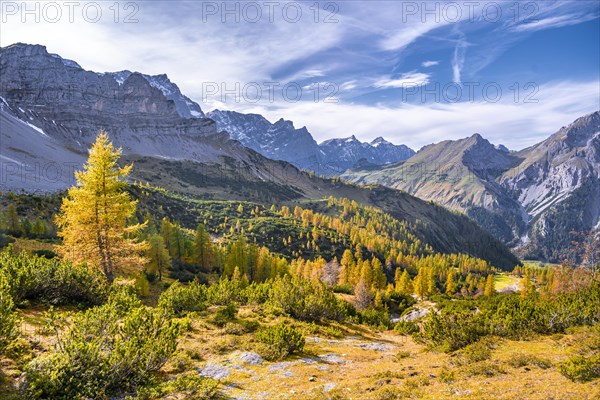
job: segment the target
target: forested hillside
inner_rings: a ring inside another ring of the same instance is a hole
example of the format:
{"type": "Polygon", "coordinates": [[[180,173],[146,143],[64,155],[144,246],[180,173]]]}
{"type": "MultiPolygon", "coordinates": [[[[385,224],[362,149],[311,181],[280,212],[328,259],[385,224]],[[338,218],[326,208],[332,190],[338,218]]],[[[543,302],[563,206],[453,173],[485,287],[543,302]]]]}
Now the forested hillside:
{"type": "MultiPolygon", "coordinates": [[[[440,253],[421,236],[429,227],[422,222],[398,219],[378,209],[342,197],[268,205],[257,202],[196,200],[142,183],[126,183],[134,165],[119,166],[120,149],[115,149],[104,132],[93,145],[85,169],[76,173],[77,185],[56,196],[4,195],[1,223],[3,249],[0,255],[0,396],[11,399],[99,399],[236,398],[260,389],[262,398],[276,395],[281,378],[294,381],[294,395],[306,398],[438,398],[441,393],[477,384],[478,379],[514,379],[522,368],[548,370],[543,379],[562,381],[566,395],[582,398],[596,392],[600,369],[597,324],[600,319],[600,286],[595,272],[584,268],[517,265],[510,275],[489,262],[463,253],[440,253]],[[529,346],[519,358],[506,358],[506,350],[526,339],[547,347],[548,334],[563,347],[548,357],[529,346]],[[345,366],[359,365],[356,383],[337,381],[345,366]],[[273,377],[265,375],[264,368],[285,374],[273,377]],[[373,361],[373,352],[380,352],[379,362],[373,361]]],[[[496,392],[496,386],[475,392],[481,399],[496,392]]],[[[527,385],[517,380],[520,391],[527,385]]]]}

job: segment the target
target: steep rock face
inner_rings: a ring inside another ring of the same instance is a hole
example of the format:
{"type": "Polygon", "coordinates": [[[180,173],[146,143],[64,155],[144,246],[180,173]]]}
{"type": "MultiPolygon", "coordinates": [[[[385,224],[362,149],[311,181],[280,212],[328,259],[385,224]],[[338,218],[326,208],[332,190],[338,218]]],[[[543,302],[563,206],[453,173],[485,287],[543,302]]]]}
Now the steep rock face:
{"type": "MultiPolygon", "coordinates": [[[[48,54],[43,46],[17,45],[0,49],[0,73],[3,79],[0,96],[0,191],[48,192],[64,189],[74,184],[73,171],[80,169],[87,158],[87,152],[99,129],[104,128],[115,145],[123,149],[123,162],[136,162],[131,178],[158,185],[195,198],[254,200],[269,204],[307,199],[322,199],[329,196],[350,198],[364,204],[377,206],[399,218],[419,226],[419,237],[438,251],[449,252],[465,252],[487,259],[499,267],[511,269],[518,260],[500,243],[467,218],[403,193],[386,188],[361,188],[335,180],[322,179],[300,171],[288,162],[271,160],[231,139],[226,132],[219,132],[214,120],[206,118],[184,118],[178,112],[174,101],[170,100],[143,75],[135,73],[112,76],[82,70],[76,63],[48,54]]],[[[269,125],[274,137],[294,127],[289,123],[283,121],[269,125]]]]}
{"type": "Polygon", "coordinates": [[[402,163],[376,168],[370,165],[349,170],[341,177],[361,183],[378,183],[406,191],[421,198],[434,201],[467,214],[496,236],[517,249],[526,257],[535,257],[556,262],[565,257],[574,238],[572,231],[587,231],[599,225],[600,199],[599,172],[600,168],[600,111],[580,118],[539,144],[512,154],[502,146],[494,146],[478,134],[458,141],[446,141],[424,147],[414,156],[402,163]]]}
{"type": "Polygon", "coordinates": [[[415,154],[413,150],[404,145],[395,145],[387,141],[381,137],[377,138],[370,143],[360,142],[353,134],[351,137],[343,139],[333,139],[322,142],[319,146],[327,161],[338,174],[355,165],[359,160],[364,159],[371,163],[381,165],[398,162],[406,159],[415,154]]]}
{"type": "Polygon", "coordinates": [[[415,151],[405,145],[396,145],[386,140],[382,137],[379,137],[370,142],[371,148],[377,149],[372,152],[372,160],[367,159],[372,162],[376,162],[378,159],[380,163],[387,164],[402,161],[407,159],[414,155],[415,151]]]}
{"type": "MultiPolygon", "coordinates": [[[[167,160],[187,160],[218,165],[226,158],[235,163],[253,163],[255,154],[237,142],[231,141],[226,133],[219,133],[213,120],[205,118],[181,118],[174,102],[140,73],[121,74],[119,81],[109,74],[100,74],[84,70],[57,56],[49,54],[43,46],[19,44],[0,49],[0,73],[2,80],[0,95],[2,126],[1,138],[3,167],[2,185],[3,189],[58,190],[73,184],[60,179],[24,180],[22,175],[41,175],[39,171],[56,162],[70,166],[71,172],[82,165],[89,147],[100,129],[105,129],[116,146],[122,147],[124,155],[154,157],[167,160]]],[[[247,170],[251,179],[262,179],[258,175],[268,175],[269,159],[261,167],[247,170]]]]}
{"type": "MultiPolygon", "coordinates": [[[[141,74],[151,86],[158,89],[162,92],[166,99],[173,101],[178,114],[182,117],[187,118],[201,118],[205,116],[199,105],[181,93],[180,89],[175,83],[171,82],[167,75],[163,74],[151,76],[152,75],[141,74]]],[[[125,70],[124,71],[108,73],[106,74],[111,76],[121,85],[133,74],[131,71],[125,70]]]]}
{"type": "Polygon", "coordinates": [[[430,200],[466,213],[507,243],[524,229],[524,223],[520,221],[520,206],[492,179],[504,170],[518,161],[515,157],[497,149],[477,133],[471,137],[455,141],[446,141],[426,146],[405,162],[390,165],[378,170],[348,170],[342,177],[356,182],[369,184],[378,183],[405,191],[426,200],[430,200]]]}
{"type": "Polygon", "coordinates": [[[532,254],[544,258],[557,260],[565,256],[565,252],[560,250],[570,247],[571,241],[576,238],[570,232],[575,231],[586,232],[598,225],[600,210],[600,112],[596,112],[578,119],[540,143],[515,154],[524,160],[517,166],[506,171],[497,180],[517,198],[531,218],[531,228],[529,234],[523,240],[522,247],[532,254]]]}
{"type": "Polygon", "coordinates": [[[414,151],[403,145],[398,146],[386,141],[380,137],[369,143],[360,142],[355,136],[345,139],[334,139],[318,144],[306,128],[296,129],[291,121],[279,120],[272,124],[261,115],[253,114],[246,114],[230,111],[215,110],[208,113],[208,117],[216,121],[219,130],[227,131],[232,138],[270,158],[288,161],[300,168],[316,172],[317,174],[327,176],[338,175],[362,159],[377,164],[384,164],[403,160],[413,155],[414,151]]]}
{"type": "Polygon", "coordinates": [[[216,121],[218,129],[229,133],[231,138],[237,141],[271,159],[288,161],[300,168],[312,170],[320,164],[321,160],[317,144],[305,127],[296,129],[291,121],[281,119],[272,124],[260,114],[244,114],[232,111],[213,110],[206,116],[216,121]]]}
{"type": "Polygon", "coordinates": [[[35,45],[16,44],[0,49],[0,71],[2,75],[2,86],[0,90],[4,98],[12,105],[17,107],[45,104],[52,102],[56,108],[60,108],[66,111],[108,112],[112,114],[145,114],[190,117],[202,117],[203,113],[198,105],[182,95],[177,86],[171,82],[166,75],[151,76],[125,71],[118,73],[99,73],[83,70],[76,62],[64,59],[55,54],[49,54],[44,46],[35,45]]]}

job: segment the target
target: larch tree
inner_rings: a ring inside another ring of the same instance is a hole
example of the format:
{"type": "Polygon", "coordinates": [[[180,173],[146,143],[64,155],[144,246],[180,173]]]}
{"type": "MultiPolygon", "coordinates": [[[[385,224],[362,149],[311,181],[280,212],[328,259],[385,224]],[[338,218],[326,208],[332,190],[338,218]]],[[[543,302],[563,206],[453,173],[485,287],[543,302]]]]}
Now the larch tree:
{"type": "Polygon", "coordinates": [[[13,203],[9,203],[7,210],[7,222],[8,230],[10,234],[17,235],[21,233],[21,226],[19,217],[17,211],[16,207],[13,203]]]}
{"type": "Polygon", "coordinates": [[[451,295],[455,294],[457,289],[457,286],[455,276],[455,272],[451,269],[448,273],[447,277],[446,286],[446,294],[451,295]]]}
{"type": "Polygon", "coordinates": [[[159,281],[162,281],[163,274],[168,270],[171,264],[171,258],[165,245],[163,237],[158,234],[151,234],[148,239],[149,247],[148,256],[149,260],[147,268],[149,273],[157,275],[159,281]]]}
{"type": "Polygon", "coordinates": [[[493,274],[489,274],[486,279],[484,294],[486,296],[491,296],[495,293],[494,280],[494,276],[493,274]]]}
{"type": "Polygon", "coordinates": [[[211,240],[210,235],[202,224],[199,224],[196,231],[194,239],[194,259],[197,265],[201,267],[204,272],[210,272],[212,269],[214,261],[214,253],[211,240]]]}
{"type": "Polygon", "coordinates": [[[63,200],[60,211],[56,218],[56,223],[59,229],[58,234],[64,241],[58,250],[62,256],[76,264],[86,262],[100,267],[109,282],[114,280],[117,269],[124,271],[140,270],[147,261],[141,254],[147,248],[147,244],[136,239],[135,235],[144,225],[138,224],[127,227],[127,222],[135,213],[137,202],[131,199],[125,190],[127,177],[133,165],[121,168],[116,164],[121,154],[121,149],[115,149],[105,131],[101,131],[90,150],[88,160],[82,171],[75,172],[77,185],[69,189],[67,196],[63,200]]]}

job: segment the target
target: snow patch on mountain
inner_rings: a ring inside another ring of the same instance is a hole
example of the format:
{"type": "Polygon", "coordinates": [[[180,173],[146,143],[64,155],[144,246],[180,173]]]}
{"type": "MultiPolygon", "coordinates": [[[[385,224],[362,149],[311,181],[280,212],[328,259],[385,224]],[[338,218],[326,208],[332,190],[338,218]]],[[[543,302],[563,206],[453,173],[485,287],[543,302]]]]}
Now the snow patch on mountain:
{"type": "Polygon", "coordinates": [[[58,59],[67,67],[81,69],[83,68],[76,62],[72,60],[62,58],[62,57],[57,54],[51,54],[49,55],[57,59],[58,59]]]}
{"type": "Polygon", "coordinates": [[[255,114],[245,114],[229,111],[213,110],[206,115],[215,121],[219,130],[228,132],[230,137],[270,158],[288,161],[300,168],[313,171],[321,175],[330,176],[340,174],[363,158],[375,164],[382,164],[401,161],[407,159],[415,152],[403,145],[397,146],[380,137],[369,143],[359,141],[355,135],[341,139],[330,139],[318,145],[308,130],[304,127],[296,129],[292,121],[280,119],[274,123],[270,122],[261,115],[255,114]]]}
{"type": "MultiPolygon", "coordinates": [[[[178,86],[170,80],[166,74],[153,75],[139,74],[153,87],[161,91],[162,94],[169,100],[173,101],[179,115],[185,118],[203,118],[205,115],[198,104],[182,94],[178,86]]],[[[127,70],[105,73],[111,76],[121,86],[134,72],[127,70]]]]}

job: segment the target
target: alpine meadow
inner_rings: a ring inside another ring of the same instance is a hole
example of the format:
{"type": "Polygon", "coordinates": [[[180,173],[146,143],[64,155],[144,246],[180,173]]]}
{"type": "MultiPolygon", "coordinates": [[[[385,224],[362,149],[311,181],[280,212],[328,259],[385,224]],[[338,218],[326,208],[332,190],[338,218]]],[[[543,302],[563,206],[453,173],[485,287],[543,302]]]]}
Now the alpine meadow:
{"type": "Polygon", "coordinates": [[[124,2],[0,2],[0,400],[292,399],[311,400],[474,399],[600,399],[600,3],[586,0],[513,2],[375,1],[192,2],[159,0],[124,2]]]}

